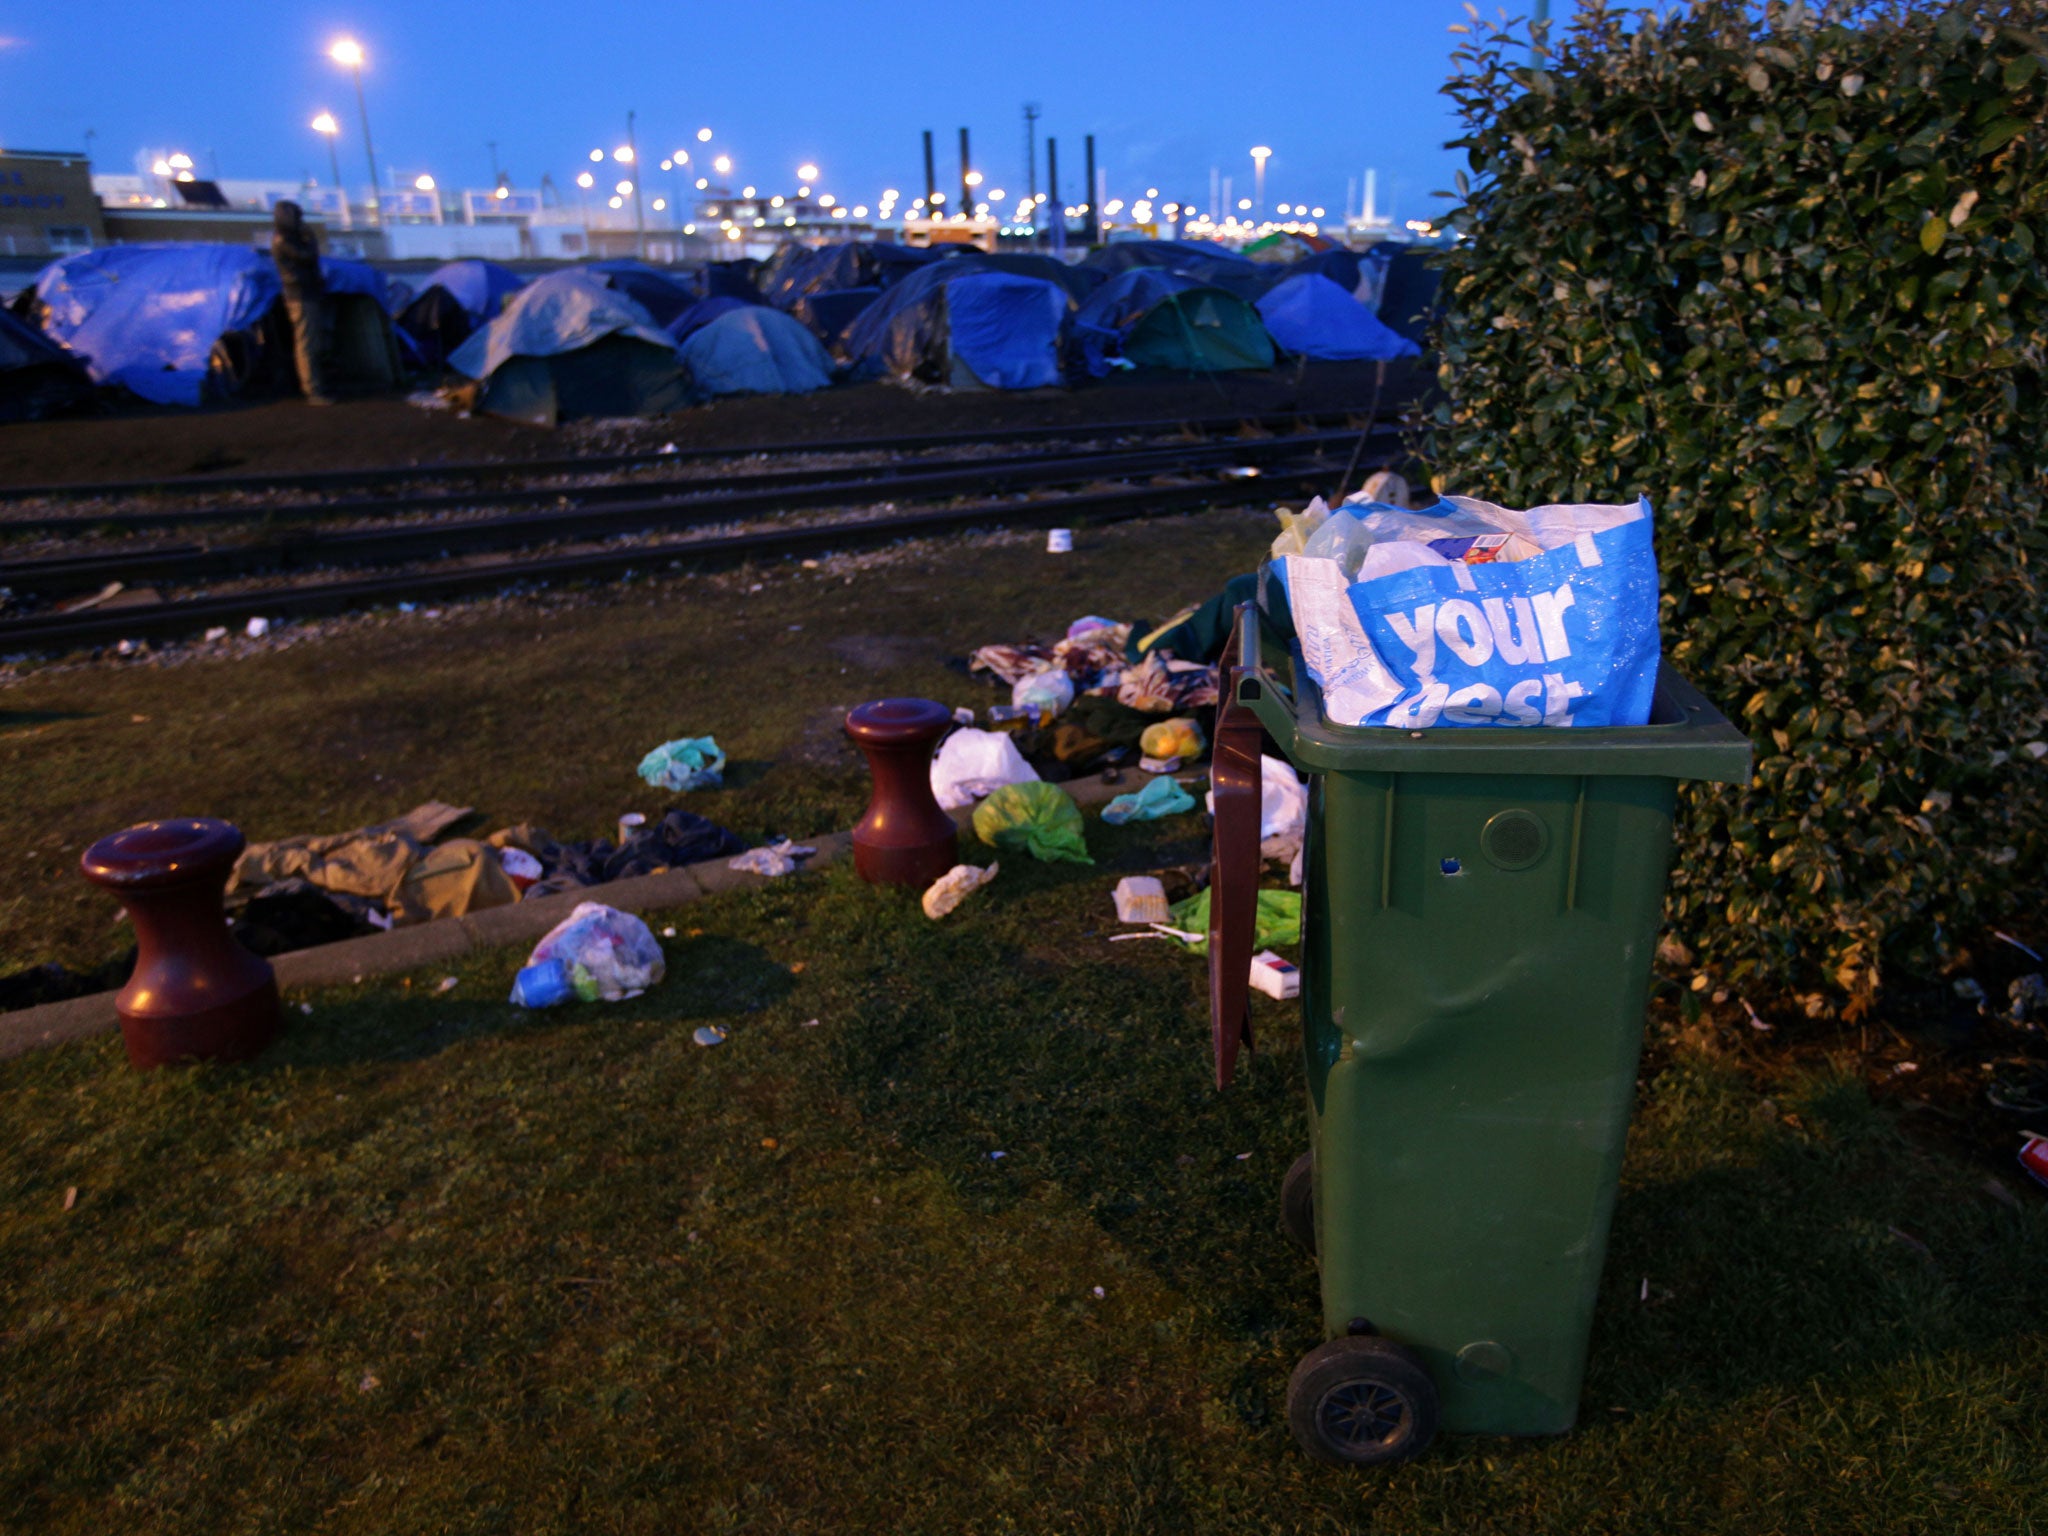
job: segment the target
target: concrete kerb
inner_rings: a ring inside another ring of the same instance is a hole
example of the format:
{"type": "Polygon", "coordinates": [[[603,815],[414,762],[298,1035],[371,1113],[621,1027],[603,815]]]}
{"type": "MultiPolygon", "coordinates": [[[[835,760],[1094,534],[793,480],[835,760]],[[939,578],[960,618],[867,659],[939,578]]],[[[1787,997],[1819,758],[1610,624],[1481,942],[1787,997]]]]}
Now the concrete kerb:
{"type": "MultiPolygon", "coordinates": [[[[276,956],[270,962],[283,992],[349,984],[455,960],[474,952],[534,943],[584,901],[599,901],[623,911],[640,912],[680,906],[711,895],[767,883],[766,877],[729,868],[727,860],[717,859],[650,875],[630,878],[452,918],[446,918],[276,956]]],[[[114,990],[0,1015],[0,1059],[118,1029],[114,990]]],[[[1093,775],[1064,784],[1079,805],[1095,805],[1142,785],[1142,775],[1128,774],[1114,786],[1093,775]]],[[[838,832],[810,840],[817,851],[804,868],[816,869],[848,855],[852,832],[838,832]]],[[[964,828],[971,819],[971,807],[951,813],[964,828]]]]}

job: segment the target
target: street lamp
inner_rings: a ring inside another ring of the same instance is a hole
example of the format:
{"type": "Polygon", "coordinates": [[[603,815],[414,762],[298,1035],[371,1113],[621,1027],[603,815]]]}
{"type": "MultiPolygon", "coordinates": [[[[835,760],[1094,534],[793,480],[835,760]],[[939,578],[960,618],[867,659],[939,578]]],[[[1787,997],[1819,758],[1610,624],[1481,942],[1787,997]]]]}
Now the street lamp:
{"type": "Polygon", "coordinates": [[[367,57],[361,46],[352,38],[341,38],[329,48],[329,57],[352,72],[365,142],[366,159],[370,176],[370,201],[367,209],[374,222],[381,223],[377,173],[362,81],[362,69],[367,57]]]}
{"type": "Polygon", "coordinates": [[[713,168],[719,175],[724,176],[730,175],[733,164],[729,156],[720,155],[713,161],[713,168]]]}
{"type": "Polygon", "coordinates": [[[1264,179],[1267,160],[1273,152],[1269,147],[1258,146],[1252,148],[1250,152],[1255,162],[1255,186],[1254,203],[1257,211],[1262,214],[1265,210],[1264,187],[1264,179]]]}
{"type": "Polygon", "coordinates": [[[815,183],[819,178],[818,167],[810,162],[797,167],[797,173],[800,183],[815,183]]]}
{"type": "MultiPolygon", "coordinates": [[[[338,123],[331,113],[323,111],[310,122],[311,130],[324,136],[328,142],[332,175],[335,186],[339,189],[342,183],[338,164],[337,137],[339,132],[338,123]]],[[[344,213],[346,204],[346,196],[344,191],[343,196],[344,213]]]]}

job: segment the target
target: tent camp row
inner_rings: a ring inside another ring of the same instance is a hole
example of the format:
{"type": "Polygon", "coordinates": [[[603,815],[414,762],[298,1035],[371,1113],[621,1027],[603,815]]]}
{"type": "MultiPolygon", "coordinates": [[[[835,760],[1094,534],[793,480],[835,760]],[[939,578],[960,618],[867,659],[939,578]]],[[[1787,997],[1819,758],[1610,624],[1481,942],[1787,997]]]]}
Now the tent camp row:
{"type": "MultiPolygon", "coordinates": [[[[768,262],[715,263],[683,276],[633,261],[598,262],[527,280],[487,260],[449,262],[410,291],[360,261],[323,260],[334,316],[332,371],[345,390],[389,389],[412,371],[451,371],[471,382],[477,409],[546,423],[573,416],[650,415],[730,394],[809,393],[842,378],[914,380],[957,388],[1032,389],[1133,369],[1196,374],[1270,368],[1282,354],[1323,360],[1414,356],[1435,277],[1406,247],[1306,250],[1290,261],[1255,261],[1206,242],[1144,241],[1106,245],[1074,265],[1033,253],[938,252],[871,242],[785,248],[768,262]]],[[[190,406],[218,398],[293,390],[290,336],[273,264],[258,251],[213,245],[116,246],[54,261],[15,304],[17,323],[0,332],[0,419],[62,407],[97,385],[118,385],[153,403],[190,406]]]]}

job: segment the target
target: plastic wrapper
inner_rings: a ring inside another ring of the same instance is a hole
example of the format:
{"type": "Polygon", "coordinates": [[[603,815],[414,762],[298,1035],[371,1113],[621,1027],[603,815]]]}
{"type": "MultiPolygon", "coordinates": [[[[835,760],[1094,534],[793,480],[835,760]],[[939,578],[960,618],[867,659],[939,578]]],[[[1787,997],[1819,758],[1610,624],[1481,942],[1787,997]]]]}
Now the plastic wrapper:
{"type": "Polygon", "coordinates": [[[1196,800],[1172,777],[1161,776],[1152,780],[1136,793],[1117,796],[1103,810],[1103,820],[1112,825],[1121,825],[1131,821],[1147,821],[1190,812],[1196,808],[1196,800]]]}
{"type": "MultiPolygon", "coordinates": [[[[1298,945],[1301,935],[1302,896],[1298,890],[1263,889],[1258,892],[1253,943],[1259,949],[1298,945]]],[[[1176,928],[1201,934],[1202,938],[1187,945],[1195,953],[1206,953],[1211,891],[1206,888],[1194,896],[1171,907],[1171,922],[1176,928]]]]}
{"type": "Polygon", "coordinates": [[[682,738],[665,743],[647,754],[638,767],[638,776],[654,786],[675,791],[720,787],[726,756],[711,736],[699,738],[682,738]]]}
{"type": "MultiPolygon", "coordinates": [[[[1304,833],[1308,800],[1307,789],[1292,766],[1284,760],[1267,755],[1261,755],[1261,842],[1291,837],[1298,842],[1304,833]]],[[[1214,791],[1206,797],[1206,808],[1214,814],[1214,791]]]]}
{"type": "Polygon", "coordinates": [[[1183,761],[1192,761],[1200,757],[1207,745],[1199,723],[1190,718],[1179,717],[1148,726],[1141,735],[1140,746],[1144,756],[1160,760],[1177,758],[1183,761]]]}
{"type": "Polygon", "coordinates": [[[952,810],[967,807],[1004,785],[1037,781],[1037,771],[1024,759],[1011,736],[1002,732],[970,729],[957,730],[942,743],[932,762],[930,779],[935,798],[943,809],[952,810]]]}
{"type": "Polygon", "coordinates": [[[1063,712],[1073,703],[1075,692],[1073,679],[1064,668],[1054,667],[1027,675],[1013,686],[1012,705],[1047,710],[1055,716],[1063,712]]]}
{"type": "Polygon", "coordinates": [[[664,957],[658,941],[640,918],[597,902],[583,902],[537,944],[515,982],[510,1001],[525,1007],[545,1007],[570,998],[615,1001],[641,992],[659,982],[665,973],[664,957]]]}
{"type": "Polygon", "coordinates": [[[1271,545],[1271,558],[1276,560],[1288,555],[1306,554],[1306,541],[1321,528],[1331,514],[1322,496],[1317,496],[1298,514],[1282,509],[1275,510],[1282,530],[1271,545]]]}
{"type": "Polygon", "coordinates": [[[974,830],[983,842],[997,848],[1024,850],[1043,861],[1093,864],[1087,852],[1081,813],[1067,792],[1054,784],[1033,782],[1007,785],[995,791],[976,808],[973,818],[974,830]]]}
{"type": "Polygon", "coordinates": [[[921,899],[922,909],[927,917],[937,921],[954,911],[968,895],[994,879],[999,871],[999,862],[984,867],[967,864],[956,865],[925,891],[921,899]]]}

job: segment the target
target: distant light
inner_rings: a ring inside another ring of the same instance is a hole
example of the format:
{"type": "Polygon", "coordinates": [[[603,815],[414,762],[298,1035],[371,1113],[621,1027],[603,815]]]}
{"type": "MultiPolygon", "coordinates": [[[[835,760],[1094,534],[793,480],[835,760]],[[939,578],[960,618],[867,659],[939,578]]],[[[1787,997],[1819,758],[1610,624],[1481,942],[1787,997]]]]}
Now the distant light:
{"type": "Polygon", "coordinates": [[[414,183],[416,190],[426,192],[435,190],[436,183],[430,174],[422,174],[416,178],[414,183]]]}
{"type": "Polygon", "coordinates": [[[693,223],[686,223],[683,228],[683,232],[687,235],[694,235],[697,231],[697,226],[693,223]]]}
{"type": "Polygon", "coordinates": [[[946,195],[942,192],[934,192],[929,195],[930,203],[935,206],[943,204],[946,200],[946,195]]]}
{"type": "Polygon", "coordinates": [[[172,168],[166,160],[160,159],[152,165],[152,174],[162,177],[166,177],[172,175],[172,168]]]}
{"type": "Polygon", "coordinates": [[[707,209],[706,214],[710,217],[716,217],[720,214],[720,210],[715,204],[707,209]]]}
{"type": "Polygon", "coordinates": [[[758,217],[753,220],[753,227],[758,228],[766,227],[766,218],[758,217]]]}
{"type": "Polygon", "coordinates": [[[829,208],[833,206],[836,201],[835,195],[827,193],[821,193],[817,199],[820,206],[829,208]]]}
{"type": "Polygon", "coordinates": [[[709,183],[707,178],[696,178],[694,185],[697,189],[702,190],[708,189],[709,183]]]}
{"type": "Polygon", "coordinates": [[[785,226],[793,227],[797,221],[793,215],[788,215],[783,221],[785,226]]]}
{"type": "Polygon", "coordinates": [[[1156,199],[1159,195],[1159,191],[1156,187],[1148,188],[1145,195],[1147,199],[1156,199]]]}
{"type": "Polygon", "coordinates": [[[671,159],[663,159],[659,164],[659,168],[665,172],[672,171],[675,165],[671,159]]]}
{"type": "Polygon", "coordinates": [[[1171,218],[1179,213],[1181,205],[1177,203],[1167,203],[1164,209],[1165,213],[1171,218]]]}
{"type": "Polygon", "coordinates": [[[1250,209],[1252,205],[1250,198],[1239,199],[1237,206],[1239,210],[1246,211],[1250,209]]]}
{"type": "Polygon", "coordinates": [[[614,150],[612,157],[615,161],[622,163],[631,163],[634,159],[634,151],[630,145],[621,145],[614,150]]]}
{"type": "Polygon", "coordinates": [[[756,196],[756,188],[750,185],[742,188],[742,196],[750,200],[756,196]]]}
{"type": "Polygon", "coordinates": [[[771,198],[770,203],[771,207],[779,208],[784,205],[785,200],[782,196],[778,195],[771,198]]]}
{"type": "Polygon", "coordinates": [[[979,171],[969,171],[964,178],[965,184],[970,187],[977,187],[982,184],[983,176],[979,171]]]}
{"type": "Polygon", "coordinates": [[[976,205],[975,210],[976,217],[987,216],[990,212],[990,204],[985,201],[976,205]]]}
{"type": "Polygon", "coordinates": [[[167,162],[174,170],[189,170],[193,168],[193,162],[190,157],[181,152],[171,154],[167,162]]]}
{"type": "Polygon", "coordinates": [[[986,194],[988,199],[991,203],[999,202],[1005,199],[1006,194],[1003,189],[992,189],[986,194]]]}
{"type": "Polygon", "coordinates": [[[799,197],[809,197],[812,188],[807,184],[803,184],[797,189],[799,197]]]}
{"type": "Polygon", "coordinates": [[[365,52],[355,40],[348,38],[341,38],[331,45],[328,56],[345,67],[358,68],[365,62],[365,52]]]}
{"type": "Polygon", "coordinates": [[[672,159],[676,165],[688,165],[690,162],[690,155],[685,151],[680,149],[673,154],[672,159]]]}
{"type": "Polygon", "coordinates": [[[666,199],[662,198],[655,198],[652,203],[652,209],[657,212],[664,211],[667,207],[666,199]]]}
{"type": "Polygon", "coordinates": [[[1326,208],[1319,206],[1312,208],[1312,217],[1319,219],[1323,218],[1326,213],[1326,208]]]}
{"type": "Polygon", "coordinates": [[[853,210],[854,217],[863,219],[867,217],[869,210],[865,205],[857,205],[853,210]]]}
{"type": "Polygon", "coordinates": [[[698,142],[709,142],[712,137],[712,130],[708,127],[703,127],[698,130],[696,135],[698,142]]]}
{"type": "Polygon", "coordinates": [[[736,228],[729,228],[725,231],[727,239],[736,241],[741,238],[740,231],[736,228]]]}
{"type": "Polygon", "coordinates": [[[506,200],[510,195],[509,190],[506,186],[500,185],[493,193],[493,197],[499,200],[506,200]]]}
{"type": "MultiPolygon", "coordinates": [[[[311,121],[310,126],[313,131],[326,135],[333,135],[338,133],[338,124],[335,119],[330,113],[322,112],[311,121]]],[[[164,174],[161,170],[155,174],[164,174]]]]}
{"type": "Polygon", "coordinates": [[[609,199],[609,206],[613,209],[620,209],[623,205],[623,197],[615,195],[609,199]]]}
{"type": "Polygon", "coordinates": [[[1249,152],[1255,160],[1263,160],[1271,156],[1273,152],[1268,146],[1255,146],[1249,152]]]}
{"type": "Polygon", "coordinates": [[[713,160],[713,168],[718,174],[725,175],[731,173],[732,163],[730,157],[722,155],[713,160]]]}
{"type": "Polygon", "coordinates": [[[621,180],[616,185],[615,190],[620,196],[632,195],[634,184],[631,180],[621,180]]]}
{"type": "Polygon", "coordinates": [[[602,162],[604,158],[604,152],[600,149],[592,149],[589,154],[589,159],[594,163],[602,162]]]}
{"type": "Polygon", "coordinates": [[[192,171],[181,171],[177,173],[176,180],[180,182],[191,182],[195,179],[192,171]]]}
{"type": "Polygon", "coordinates": [[[832,215],[836,218],[842,218],[847,216],[848,210],[843,206],[832,208],[832,215]]]}
{"type": "Polygon", "coordinates": [[[885,189],[882,195],[883,200],[887,202],[893,202],[898,200],[900,193],[894,189],[885,189]]]}
{"type": "Polygon", "coordinates": [[[587,171],[579,174],[576,180],[578,186],[587,190],[594,186],[594,177],[587,171]]]}
{"type": "Polygon", "coordinates": [[[797,171],[800,181],[807,183],[814,183],[819,178],[819,171],[815,164],[807,163],[798,167],[797,171]]]}

